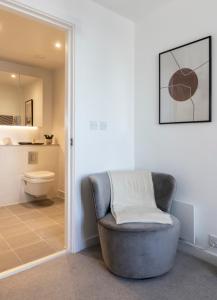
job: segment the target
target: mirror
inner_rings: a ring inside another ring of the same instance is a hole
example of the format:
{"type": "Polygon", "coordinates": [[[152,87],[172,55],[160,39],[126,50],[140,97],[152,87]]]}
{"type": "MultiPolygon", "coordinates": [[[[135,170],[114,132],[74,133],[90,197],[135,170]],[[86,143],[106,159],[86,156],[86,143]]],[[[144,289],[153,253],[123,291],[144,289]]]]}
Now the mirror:
{"type": "Polygon", "coordinates": [[[0,125],[19,126],[42,126],[43,100],[43,83],[42,79],[35,77],[25,75],[16,73],[12,73],[0,71],[0,125]]]}

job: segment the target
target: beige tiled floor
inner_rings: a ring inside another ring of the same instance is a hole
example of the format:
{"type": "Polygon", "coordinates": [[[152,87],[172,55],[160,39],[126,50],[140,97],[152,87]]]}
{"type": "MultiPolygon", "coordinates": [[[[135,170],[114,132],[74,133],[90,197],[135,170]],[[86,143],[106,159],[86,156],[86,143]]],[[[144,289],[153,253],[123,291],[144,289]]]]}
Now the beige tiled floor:
{"type": "Polygon", "coordinates": [[[3,207],[0,207],[0,272],[13,268],[25,263],[47,256],[60,250],[64,249],[64,201],[59,199],[49,200],[48,199],[21,204],[3,207]]]}

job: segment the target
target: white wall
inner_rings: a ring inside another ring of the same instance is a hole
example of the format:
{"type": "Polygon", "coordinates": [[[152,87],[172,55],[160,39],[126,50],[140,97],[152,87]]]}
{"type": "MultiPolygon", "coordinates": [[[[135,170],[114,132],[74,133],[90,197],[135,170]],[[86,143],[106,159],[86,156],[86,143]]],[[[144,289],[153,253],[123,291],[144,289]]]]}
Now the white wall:
{"type": "MultiPolygon", "coordinates": [[[[26,195],[24,191],[24,183],[22,179],[25,172],[41,170],[46,170],[54,172],[57,174],[58,169],[58,165],[56,163],[58,160],[59,151],[58,146],[0,146],[0,166],[1,164],[0,173],[0,206],[2,206],[19,203],[29,201],[34,199],[30,196],[26,195]],[[38,152],[38,164],[28,164],[28,151],[34,151],[38,152]]],[[[53,193],[55,196],[57,189],[57,180],[55,180],[53,188],[53,193]]]]}
{"type": "Polygon", "coordinates": [[[217,235],[217,224],[216,219],[217,203],[216,199],[217,189],[216,181],[217,175],[217,163],[215,159],[217,151],[217,125],[216,121],[217,117],[217,107],[215,103],[216,92],[215,79],[216,70],[217,66],[215,57],[217,29],[216,17],[217,3],[215,0],[206,1],[200,0],[187,0],[177,1],[171,1],[171,2],[153,13],[142,22],[136,26],[136,73],[135,82],[136,98],[135,119],[136,123],[135,132],[135,156],[137,168],[145,168],[157,171],[166,172],[173,174],[177,180],[178,187],[176,196],[176,200],[194,204],[196,212],[196,244],[203,247],[208,247],[208,234],[212,233],[217,235]],[[207,36],[208,35],[213,35],[213,122],[205,124],[162,125],[158,125],[158,53],[194,40],[207,36]]]}
{"type": "Polygon", "coordinates": [[[61,68],[54,71],[53,76],[53,125],[52,132],[57,140],[57,142],[59,145],[59,151],[58,172],[58,190],[62,192],[66,191],[65,190],[65,118],[65,68],[61,68]]]}
{"type": "Polygon", "coordinates": [[[96,234],[95,216],[93,210],[92,203],[83,203],[80,194],[80,189],[81,179],[92,173],[112,169],[132,168],[134,164],[133,129],[133,112],[134,108],[133,97],[134,37],[133,32],[134,28],[131,22],[107,10],[88,0],[55,0],[51,2],[42,0],[20,0],[19,2],[30,6],[71,22],[77,21],[76,36],[75,63],[75,91],[76,103],[75,130],[76,138],[75,142],[76,162],[75,168],[76,176],[76,212],[75,216],[77,225],[74,229],[78,237],[77,244],[73,246],[78,250],[84,247],[87,240],[96,234]],[[108,126],[106,131],[90,131],[89,126],[89,121],[106,121],[108,126]]]}

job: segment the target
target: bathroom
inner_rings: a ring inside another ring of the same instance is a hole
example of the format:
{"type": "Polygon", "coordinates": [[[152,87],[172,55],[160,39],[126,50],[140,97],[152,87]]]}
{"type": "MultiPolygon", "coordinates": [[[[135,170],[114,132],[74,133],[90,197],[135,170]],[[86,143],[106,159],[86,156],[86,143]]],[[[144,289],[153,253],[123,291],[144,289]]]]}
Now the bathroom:
{"type": "Polygon", "coordinates": [[[65,141],[66,131],[65,112],[66,108],[65,101],[65,51],[66,35],[65,31],[46,23],[9,11],[0,9],[0,34],[1,38],[0,59],[0,189],[0,272],[4,272],[38,260],[63,250],[66,246],[65,239],[65,209],[67,200],[65,191],[67,154],[65,141]]]}

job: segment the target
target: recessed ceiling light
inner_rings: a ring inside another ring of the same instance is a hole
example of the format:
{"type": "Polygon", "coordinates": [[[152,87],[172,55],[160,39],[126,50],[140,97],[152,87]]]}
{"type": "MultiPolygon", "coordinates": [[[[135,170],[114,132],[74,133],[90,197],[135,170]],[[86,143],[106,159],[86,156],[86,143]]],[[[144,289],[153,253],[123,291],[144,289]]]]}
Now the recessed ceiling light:
{"type": "Polygon", "coordinates": [[[55,48],[59,49],[62,48],[62,44],[59,42],[57,42],[54,44],[55,48]]]}
{"type": "Polygon", "coordinates": [[[15,74],[11,74],[11,78],[16,78],[16,75],[15,74]]]}

